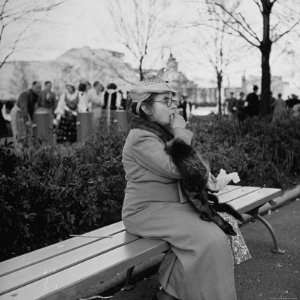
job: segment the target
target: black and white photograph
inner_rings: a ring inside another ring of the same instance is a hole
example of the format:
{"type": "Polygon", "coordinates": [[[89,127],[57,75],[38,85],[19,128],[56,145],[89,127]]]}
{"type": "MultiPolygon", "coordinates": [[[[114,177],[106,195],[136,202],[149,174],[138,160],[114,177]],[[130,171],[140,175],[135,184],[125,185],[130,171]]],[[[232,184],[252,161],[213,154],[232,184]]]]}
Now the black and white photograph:
{"type": "Polygon", "coordinates": [[[0,0],[0,300],[300,300],[300,0],[0,0]]]}

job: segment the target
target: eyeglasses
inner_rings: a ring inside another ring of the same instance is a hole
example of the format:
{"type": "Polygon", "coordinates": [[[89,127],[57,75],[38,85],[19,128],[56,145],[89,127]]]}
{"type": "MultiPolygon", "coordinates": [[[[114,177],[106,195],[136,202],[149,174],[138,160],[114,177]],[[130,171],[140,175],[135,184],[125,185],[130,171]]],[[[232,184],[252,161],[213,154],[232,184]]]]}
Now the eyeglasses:
{"type": "Polygon", "coordinates": [[[178,101],[174,99],[170,98],[165,98],[162,100],[157,100],[152,102],[159,102],[165,104],[169,109],[172,105],[172,104],[177,107],[178,105],[178,101]]]}

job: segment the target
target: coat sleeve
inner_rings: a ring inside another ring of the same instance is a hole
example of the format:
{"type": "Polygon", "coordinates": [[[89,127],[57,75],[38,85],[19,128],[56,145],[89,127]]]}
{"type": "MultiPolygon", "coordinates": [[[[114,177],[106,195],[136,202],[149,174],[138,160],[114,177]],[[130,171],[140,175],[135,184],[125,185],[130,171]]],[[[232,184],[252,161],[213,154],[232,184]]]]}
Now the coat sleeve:
{"type": "Polygon", "coordinates": [[[159,176],[174,179],[180,179],[181,176],[176,166],[173,162],[170,156],[166,153],[164,144],[157,136],[150,132],[143,131],[143,134],[139,134],[139,137],[133,142],[132,147],[132,152],[137,163],[159,176]]]}

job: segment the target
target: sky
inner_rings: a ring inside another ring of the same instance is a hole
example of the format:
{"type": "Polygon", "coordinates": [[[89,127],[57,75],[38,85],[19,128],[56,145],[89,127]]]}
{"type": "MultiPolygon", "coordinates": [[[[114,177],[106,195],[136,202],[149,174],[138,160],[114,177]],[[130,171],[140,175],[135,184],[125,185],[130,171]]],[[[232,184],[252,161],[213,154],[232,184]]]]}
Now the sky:
{"type": "MultiPolygon", "coordinates": [[[[126,49],[119,41],[115,33],[113,22],[107,8],[109,0],[67,0],[62,5],[47,14],[40,15],[38,20],[31,24],[11,59],[16,60],[49,60],[54,59],[69,49],[87,46],[94,48],[102,48],[120,51],[125,53],[125,59],[136,67],[135,61],[126,49]]],[[[184,72],[188,77],[198,83],[213,80],[214,76],[213,70],[201,55],[201,45],[195,46],[195,29],[185,26],[197,17],[196,0],[170,0],[171,5],[162,14],[164,21],[177,22],[181,27],[164,38],[164,50],[157,51],[145,61],[146,67],[161,67],[165,64],[167,57],[171,51],[178,61],[180,71],[184,72]]],[[[239,85],[241,74],[252,75],[259,75],[260,69],[260,56],[258,50],[249,48],[229,67],[224,79],[226,85],[239,85]]],[[[274,75],[282,75],[286,78],[297,77],[299,72],[295,67],[300,64],[299,41],[285,39],[282,44],[289,42],[289,46],[295,55],[284,56],[274,49],[272,60],[272,70],[274,75]]],[[[247,5],[244,10],[247,17],[259,31],[260,25],[260,19],[255,6],[247,5]]],[[[20,29],[20,24],[11,24],[2,45],[2,50],[11,43],[10,38],[14,37],[20,29]]],[[[12,0],[20,6],[27,2],[45,2],[49,0],[12,0]]],[[[22,26],[26,23],[23,19],[22,26]]]]}

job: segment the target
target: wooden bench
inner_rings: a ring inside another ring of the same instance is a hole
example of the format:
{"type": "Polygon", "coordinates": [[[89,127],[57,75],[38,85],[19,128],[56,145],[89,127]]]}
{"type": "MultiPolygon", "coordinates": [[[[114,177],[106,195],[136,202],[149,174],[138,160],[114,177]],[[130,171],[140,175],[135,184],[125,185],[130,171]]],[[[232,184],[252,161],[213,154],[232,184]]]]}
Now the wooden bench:
{"type": "MultiPolygon", "coordinates": [[[[169,247],[167,243],[159,240],[144,239],[130,234],[126,232],[122,222],[113,224],[87,233],[14,258],[0,263],[0,299],[32,300],[37,299],[79,299],[84,296],[95,294],[100,284],[110,279],[119,272],[127,270],[129,277],[135,266],[167,251],[169,247]]],[[[278,189],[253,187],[228,186],[219,193],[220,201],[229,203],[240,212],[249,214],[261,221],[266,225],[272,236],[274,244],[274,252],[280,253],[274,233],[270,224],[258,214],[258,208],[271,201],[282,192],[278,189]]]]}

